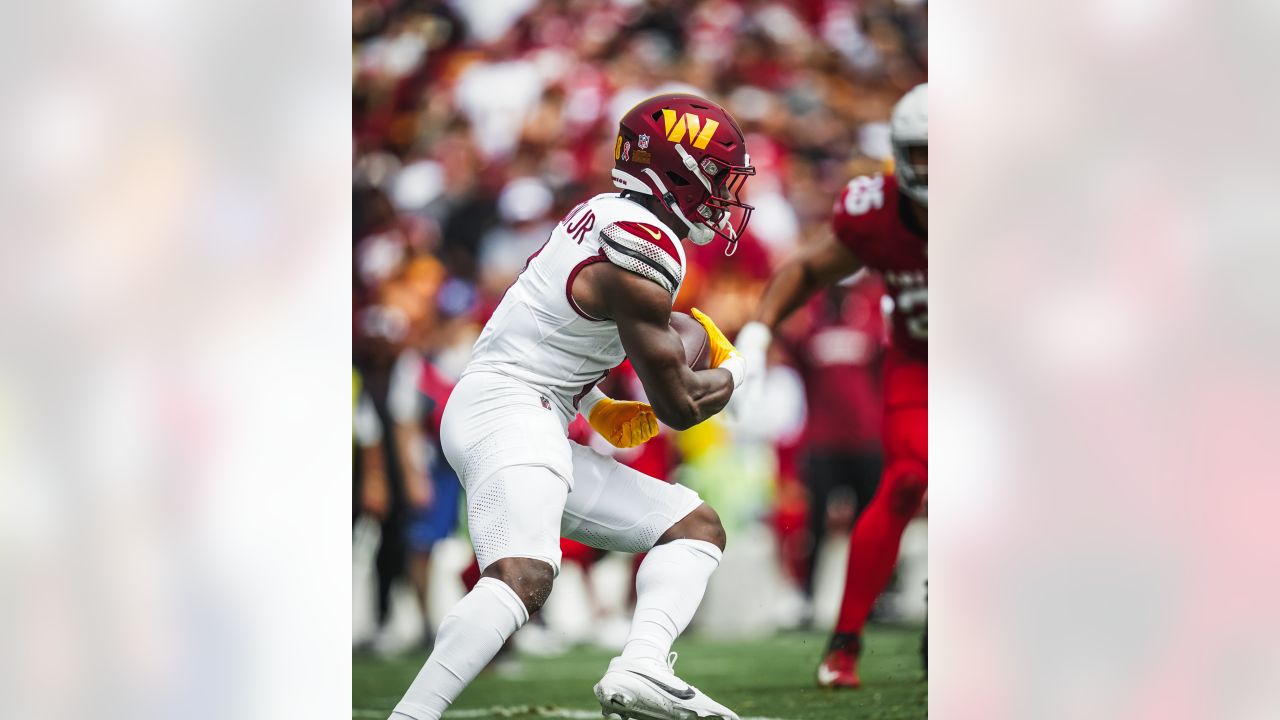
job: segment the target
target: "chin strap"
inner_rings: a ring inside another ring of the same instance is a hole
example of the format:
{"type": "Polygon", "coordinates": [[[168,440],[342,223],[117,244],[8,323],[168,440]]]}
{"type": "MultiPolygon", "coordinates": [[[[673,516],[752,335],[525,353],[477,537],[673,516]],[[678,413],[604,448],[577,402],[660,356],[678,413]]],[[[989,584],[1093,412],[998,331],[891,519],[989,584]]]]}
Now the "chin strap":
{"type": "MultiPolygon", "coordinates": [[[[710,194],[714,195],[714,190],[708,177],[696,161],[682,145],[677,144],[674,149],[681,156],[684,166],[697,177],[710,194]]],[[[680,217],[691,229],[690,240],[699,245],[705,245],[715,238],[716,233],[704,224],[692,225],[681,213],[680,217]],[[693,236],[698,232],[699,238],[693,236]]],[[[724,230],[728,237],[724,255],[730,258],[736,251],[738,241],[733,228],[729,221],[729,215],[726,210],[719,223],[719,229],[724,230]]],[[[749,163],[749,154],[746,161],[749,163]]]]}
{"type": "Polygon", "coordinates": [[[710,194],[714,194],[714,190],[708,178],[699,166],[695,159],[686,151],[682,145],[676,144],[675,147],[676,152],[681,156],[684,166],[696,176],[710,194]]]}
{"type": "MultiPolygon", "coordinates": [[[[718,236],[713,229],[702,223],[693,223],[684,215],[677,202],[668,202],[665,198],[669,193],[661,178],[649,167],[643,171],[649,176],[663,197],[660,198],[666,207],[682,222],[686,225],[689,231],[688,239],[696,245],[705,246],[718,236]]],[[[735,253],[738,242],[730,221],[727,211],[720,221],[720,229],[725,230],[730,236],[725,251],[725,256],[730,257],[735,253]]],[[[709,183],[694,160],[681,146],[677,145],[676,149],[684,159],[685,163],[710,191],[709,183]]]]}
{"type": "Polygon", "coordinates": [[[707,226],[690,222],[680,209],[678,203],[666,201],[665,197],[669,194],[665,185],[656,173],[651,168],[647,168],[643,171],[651,178],[663,197],[660,198],[666,207],[690,229],[688,239],[696,245],[705,245],[715,238],[715,233],[707,226]]]}
{"type": "Polygon", "coordinates": [[[725,252],[725,257],[731,257],[736,251],[738,243],[738,238],[735,230],[729,220],[729,215],[726,211],[719,224],[719,228],[724,231],[727,236],[725,252]]]}
{"type": "Polygon", "coordinates": [[[704,225],[695,225],[691,224],[682,217],[681,219],[689,226],[689,240],[695,244],[700,246],[704,246],[711,242],[715,237],[715,233],[709,228],[704,225]]]}

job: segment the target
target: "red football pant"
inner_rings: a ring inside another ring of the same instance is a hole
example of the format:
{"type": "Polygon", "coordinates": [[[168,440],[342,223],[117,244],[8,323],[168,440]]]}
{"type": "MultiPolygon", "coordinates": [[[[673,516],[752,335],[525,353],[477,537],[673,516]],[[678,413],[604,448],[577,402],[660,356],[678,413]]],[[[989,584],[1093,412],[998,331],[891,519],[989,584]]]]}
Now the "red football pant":
{"type": "Polygon", "coordinates": [[[927,489],[928,430],[927,411],[927,363],[908,359],[892,350],[885,361],[885,419],[883,433],[885,468],[874,497],[852,529],[844,592],[836,627],[836,633],[861,633],[876,598],[891,579],[898,558],[901,537],[908,523],[918,512],[927,489]]]}

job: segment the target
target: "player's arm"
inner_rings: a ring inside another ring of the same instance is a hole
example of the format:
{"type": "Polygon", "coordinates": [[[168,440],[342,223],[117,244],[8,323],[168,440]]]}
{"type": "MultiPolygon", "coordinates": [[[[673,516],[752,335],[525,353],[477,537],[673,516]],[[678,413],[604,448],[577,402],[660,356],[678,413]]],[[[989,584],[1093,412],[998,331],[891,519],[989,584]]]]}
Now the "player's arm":
{"type": "Polygon", "coordinates": [[[828,232],[824,238],[802,249],[778,269],[768,282],[757,307],[753,319],[772,331],[793,312],[804,304],[818,291],[859,270],[863,265],[849,250],[839,243],[832,233],[828,232]]]}
{"type": "MultiPolygon", "coordinates": [[[[643,386],[657,418],[671,427],[682,430],[700,423],[720,411],[727,403],[742,372],[739,367],[736,377],[729,364],[695,372],[688,367],[681,338],[670,326],[671,295],[664,288],[641,276],[614,266],[601,263],[596,287],[608,316],[616,323],[623,346],[643,386]]],[[[713,364],[721,365],[715,357],[716,341],[711,326],[707,329],[712,336],[713,364]]],[[[726,340],[722,345],[732,351],[726,340]]]]}
{"type": "Polygon", "coordinates": [[[749,375],[758,379],[764,369],[765,355],[774,331],[790,314],[803,305],[818,291],[861,269],[862,263],[828,231],[822,239],[802,249],[775,272],[766,285],[751,321],[744,326],[735,340],[746,361],[749,375]]]}
{"type": "Polygon", "coordinates": [[[817,292],[861,268],[863,264],[839,242],[829,229],[824,237],[804,248],[786,262],[772,275],[763,292],[753,317],[738,333],[736,343],[744,360],[748,381],[738,405],[737,412],[743,412],[745,406],[759,407],[763,400],[767,353],[774,331],[790,314],[803,305],[817,292]]]}

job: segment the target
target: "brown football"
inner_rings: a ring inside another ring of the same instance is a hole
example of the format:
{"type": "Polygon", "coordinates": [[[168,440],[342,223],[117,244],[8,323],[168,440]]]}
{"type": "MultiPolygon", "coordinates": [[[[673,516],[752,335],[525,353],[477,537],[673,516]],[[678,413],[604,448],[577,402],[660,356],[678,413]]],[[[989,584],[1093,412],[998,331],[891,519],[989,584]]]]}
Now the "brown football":
{"type": "Polygon", "coordinates": [[[684,347],[685,355],[688,366],[694,370],[704,370],[710,368],[709,338],[705,328],[695,319],[689,315],[681,312],[672,311],[670,317],[670,326],[680,337],[684,347]]]}

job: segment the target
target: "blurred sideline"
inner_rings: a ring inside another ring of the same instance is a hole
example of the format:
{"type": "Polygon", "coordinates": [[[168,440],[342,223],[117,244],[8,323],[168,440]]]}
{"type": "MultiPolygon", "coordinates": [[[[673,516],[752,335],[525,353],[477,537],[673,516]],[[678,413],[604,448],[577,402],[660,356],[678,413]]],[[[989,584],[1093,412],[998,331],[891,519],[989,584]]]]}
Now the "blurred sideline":
{"type": "MultiPolygon", "coordinates": [[[[689,633],[742,638],[766,635],[794,627],[800,600],[775,573],[776,541],[768,532],[754,532],[734,538],[734,557],[727,558],[713,579],[689,633]]],[[[528,640],[517,633],[516,648],[536,653],[559,652],[581,644],[593,644],[615,651],[621,648],[630,626],[629,590],[631,572],[629,556],[614,553],[585,571],[577,564],[567,563],[542,614],[547,624],[546,631],[532,624],[534,639],[528,640]]],[[[922,623],[925,616],[924,594],[920,590],[928,577],[927,523],[919,518],[910,524],[903,540],[899,569],[900,579],[881,601],[883,615],[902,622],[922,623]]],[[[452,538],[443,541],[434,549],[427,622],[434,628],[465,591],[459,576],[471,562],[471,548],[463,538],[452,538]]],[[[848,537],[829,536],[822,551],[814,597],[813,623],[821,629],[834,624],[843,586],[848,537]]],[[[352,634],[357,646],[373,640],[377,632],[376,588],[370,548],[358,549],[353,557],[352,588],[352,634]]],[[[385,650],[395,652],[413,650],[426,627],[409,583],[402,583],[395,590],[385,650]]]]}

